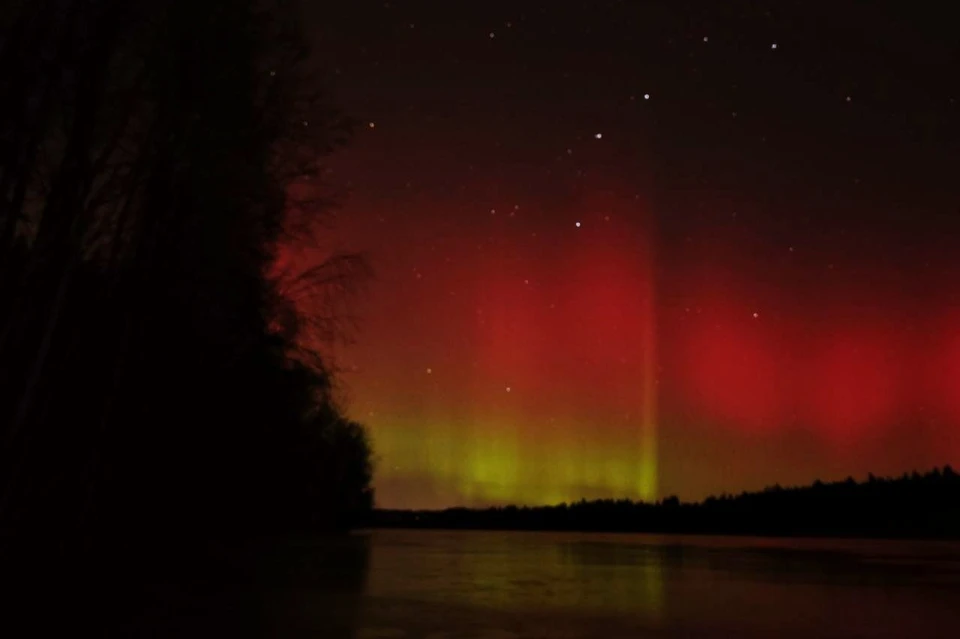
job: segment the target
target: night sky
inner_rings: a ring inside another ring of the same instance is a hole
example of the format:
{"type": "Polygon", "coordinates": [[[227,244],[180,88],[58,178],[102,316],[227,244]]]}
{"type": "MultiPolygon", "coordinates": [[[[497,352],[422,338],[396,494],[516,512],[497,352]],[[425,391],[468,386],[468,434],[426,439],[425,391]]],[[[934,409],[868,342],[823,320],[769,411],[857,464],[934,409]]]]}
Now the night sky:
{"type": "Polygon", "coordinates": [[[375,486],[380,507],[432,507],[502,503],[536,504],[604,497],[700,499],[707,494],[904,471],[960,461],[960,69],[955,17],[907,2],[498,2],[314,2],[307,23],[317,61],[317,80],[361,126],[350,146],[330,159],[329,184],[347,190],[329,246],[366,253],[377,276],[353,307],[360,321],[355,343],[337,352],[350,414],[370,427],[378,458],[375,486]]]}

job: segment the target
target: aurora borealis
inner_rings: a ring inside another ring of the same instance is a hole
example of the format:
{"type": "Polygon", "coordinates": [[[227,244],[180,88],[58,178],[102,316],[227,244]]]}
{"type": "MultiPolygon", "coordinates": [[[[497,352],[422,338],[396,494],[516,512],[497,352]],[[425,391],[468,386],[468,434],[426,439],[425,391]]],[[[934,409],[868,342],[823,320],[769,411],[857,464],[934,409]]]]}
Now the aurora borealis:
{"type": "Polygon", "coordinates": [[[382,507],[433,507],[498,503],[538,504],[601,497],[656,498],[674,493],[686,499],[781,484],[903,471],[960,461],[960,300],[958,289],[960,231],[960,97],[956,83],[957,43],[944,25],[892,2],[818,10],[801,3],[520,3],[358,2],[312,10],[319,68],[344,110],[364,123],[351,145],[331,158],[329,181],[350,191],[336,219],[335,246],[365,252],[378,275],[356,304],[357,341],[337,351],[350,413],[370,427],[378,458],[376,489],[382,507]]]}

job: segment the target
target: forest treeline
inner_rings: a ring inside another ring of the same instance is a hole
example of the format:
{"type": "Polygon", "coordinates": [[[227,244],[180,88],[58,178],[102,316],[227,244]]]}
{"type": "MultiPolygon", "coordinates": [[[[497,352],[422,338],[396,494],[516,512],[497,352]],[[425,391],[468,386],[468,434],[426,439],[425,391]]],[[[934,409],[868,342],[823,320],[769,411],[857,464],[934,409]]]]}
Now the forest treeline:
{"type": "Polygon", "coordinates": [[[365,272],[362,260],[352,255],[334,255],[305,271],[277,267],[280,246],[308,246],[330,203],[321,179],[323,157],[347,139],[350,127],[306,80],[307,57],[293,0],[8,0],[0,12],[0,559],[46,556],[98,547],[114,548],[147,540],[201,540],[343,527],[372,505],[370,449],[364,428],[346,418],[337,404],[333,374],[318,347],[338,331],[338,301],[365,272]],[[304,295],[317,314],[302,314],[304,295]]]}
{"type": "Polygon", "coordinates": [[[960,538],[960,476],[949,466],[922,474],[916,472],[896,478],[877,478],[872,475],[859,483],[851,477],[844,481],[825,483],[818,481],[809,486],[785,488],[778,485],[760,491],[710,497],[701,502],[685,503],[673,496],[654,503],[635,502],[630,500],[597,500],[538,507],[507,506],[484,509],[455,508],[439,511],[374,511],[369,524],[376,527],[471,529],[551,530],[783,536],[818,536],[904,538],[960,538]]]}

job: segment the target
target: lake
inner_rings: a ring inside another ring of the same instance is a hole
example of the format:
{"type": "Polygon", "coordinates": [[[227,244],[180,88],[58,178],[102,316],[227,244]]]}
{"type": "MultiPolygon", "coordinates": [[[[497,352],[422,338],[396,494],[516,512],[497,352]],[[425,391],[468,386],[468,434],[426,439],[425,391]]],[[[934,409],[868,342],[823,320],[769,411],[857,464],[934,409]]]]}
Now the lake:
{"type": "Polygon", "coordinates": [[[351,594],[320,589],[278,598],[275,620],[301,632],[336,628],[359,639],[415,637],[443,638],[626,637],[722,636],[745,637],[956,637],[960,626],[960,544],[944,542],[788,539],[518,532],[378,530],[354,538],[368,553],[365,575],[351,594]]]}
{"type": "MultiPolygon", "coordinates": [[[[110,622],[115,636],[217,636],[472,639],[626,637],[956,637],[960,626],[960,543],[943,542],[789,539],[519,532],[468,532],[412,530],[377,530],[339,539],[293,543],[267,553],[258,551],[231,555],[236,571],[218,569],[205,579],[155,583],[145,589],[120,588],[120,599],[90,594],[83,606],[87,615],[94,599],[110,622]]],[[[82,627],[61,610],[58,614],[76,628],[82,627]]]]}

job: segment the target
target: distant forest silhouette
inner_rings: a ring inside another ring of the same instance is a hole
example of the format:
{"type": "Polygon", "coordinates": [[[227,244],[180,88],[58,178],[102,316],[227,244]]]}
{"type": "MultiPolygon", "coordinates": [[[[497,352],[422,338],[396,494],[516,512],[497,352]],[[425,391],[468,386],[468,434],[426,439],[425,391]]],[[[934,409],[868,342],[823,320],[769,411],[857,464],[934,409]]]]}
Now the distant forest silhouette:
{"type": "Polygon", "coordinates": [[[858,482],[851,477],[832,483],[815,482],[810,486],[786,488],[776,485],[759,492],[744,492],[738,495],[723,494],[694,503],[683,503],[675,495],[651,504],[629,500],[594,500],[535,507],[509,506],[480,509],[454,508],[437,511],[378,510],[367,523],[372,527],[592,531],[776,536],[818,536],[904,538],[960,538],[960,476],[949,466],[922,474],[915,472],[896,478],[879,478],[869,475],[866,481],[858,482]]]}
{"type": "Polygon", "coordinates": [[[343,298],[367,271],[356,255],[332,255],[310,270],[279,269],[276,261],[282,246],[311,249],[331,203],[321,179],[323,157],[346,140],[351,126],[312,88],[294,0],[9,0],[0,7],[0,371],[0,573],[16,561],[35,571],[40,564],[91,553],[191,545],[246,536],[325,531],[347,527],[372,505],[370,448],[364,428],[346,418],[338,405],[335,378],[321,347],[340,334],[343,298]],[[300,313],[306,295],[318,315],[300,313]]]}

